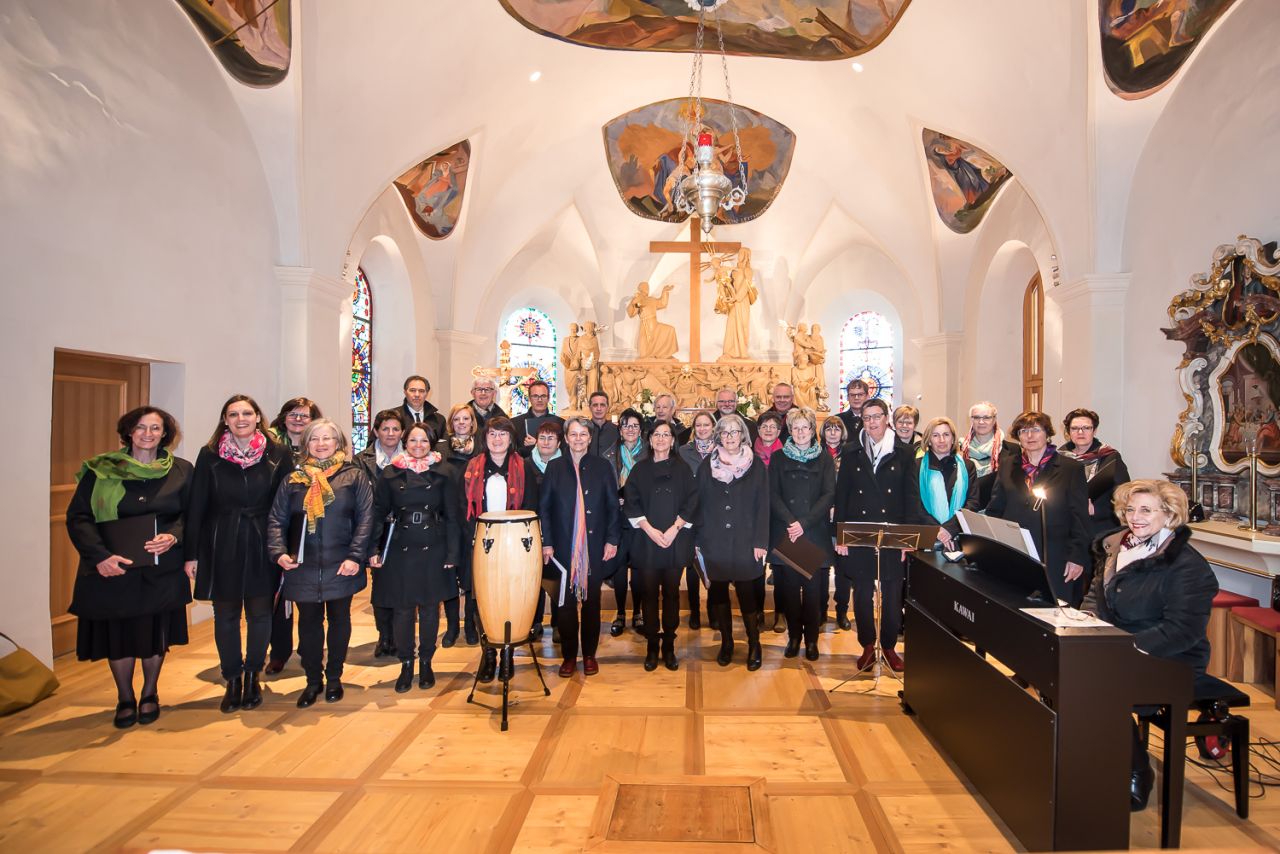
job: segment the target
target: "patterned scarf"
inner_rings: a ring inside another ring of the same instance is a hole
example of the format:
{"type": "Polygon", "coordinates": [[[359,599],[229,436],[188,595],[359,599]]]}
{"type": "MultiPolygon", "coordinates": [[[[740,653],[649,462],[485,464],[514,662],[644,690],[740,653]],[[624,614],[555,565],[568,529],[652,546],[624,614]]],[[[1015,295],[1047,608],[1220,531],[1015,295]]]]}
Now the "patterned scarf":
{"type": "Polygon", "coordinates": [[[634,465],[645,457],[645,446],[643,441],[637,441],[636,446],[634,450],[629,449],[624,442],[619,444],[621,469],[619,487],[625,484],[627,478],[634,465]]]}
{"type": "Polygon", "coordinates": [[[938,523],[943,524],[955,517],[967,498],[969,481],[967,467],[955,454],[940,460],[930,452],[928,459],[922,462],[919,468],[919,492],[922,503],[926,510],[938,523]],[[948,460],[955,466],[956,476],[949,498],[945,489],[945,472],[939,469],[946,466],[948,460]]]}
{"type": "Polygon", "coordinates": [[[713,478],[723,483],[730,483],[745,474],[756,457],[749,449],[743,446],[735,457],[730,455],[722,446],[711,456],[710,469],[713,478]]]}
{"type": "Polygon", "coordinates": [[[435,452],[428,452],[423,458],[414,458],[402,450],[390,460],[389,464],[399,469],[406,469],[421,474],[426,472],[433,466],[439,463],[442,458],[440,454],[435,452]]]}
{"type": "Polygon", "coordinates": [[[1120,544],[1120,550],[1116,560],[1116,572],[1123,570],[1130,564],[1149,557],[1156,553],[1173,532],[1167,528],[1163,528],[1145,539],[1138,539],[1131,531],[1127,531],[1122,538],[1120,544]]]}
{"type": "Polygon", "coordinates": [[[715,438],[713,436],[703,440],[695,437],[693,444],[700,458],[705,458],[715,447],[715,438]]]}
{"type": "Polygon", "coordinates": [[[587,598],[587,583],[589,572],[589,563],[584,494],[582,486],[580,468],[581,460],[573,464],[576,481],[576,493],[570,567],[569,567],[571,588],[577,601],[582,602],[587,598]]]}
{"type": "MultiPolygon", "coordinates": [[[[468,462],[464,475],[464,492],[466,497],[468,521],[476,519],[484,510],[485,485],[486,481],[485,468],[490,456],[486,452],[473,458],[468,462]]],[[[505,510],[521,509],[524,500],[525,471],[523,458],[517,453],[507,453],[506,460],[508,473],[506,477],[507,487],[507,500],[505,510]]]]}
{"type": "Polygon", "coordinates": [[[1025,451],[1021,454],[1021,464],[1028,488],[1034,485],[1036,479],[1057,455],[1057,449],[1050,443],[1045,449],[1044,454],[1038,464],[1034,464],[1029,461],[1025,451]]]}
{"type": "Polygon", "coordinates": [[[782,449],[784,455],[788,458],[797,462],[803,463],[811,461],[817,458],[822,452],[822,446],[816,443],[811,443],[808,447],[801,449],[795,444],[793,439],[788,438],[782,449]]]}
{"type": "Polygon", "coordinates": [[[1058,451],[1065,456],[1077,460],[1086,465],[1104,460],[1108,456],[1117,453],[1117,449],[1104,443],[1099,440],[1095,439],[1089,449],[1084,452],[1077,452],[1073,449],[1073,445],[1069,442],[1059,447],[1058,451]]]}
{"type": "Polygon", "coordinates": [[[320,461],[308,456],[303,458],[299,464],[299,469],[290,474],[288,482],[308,485],[303,500],[303,508],[306,516],[308,533],[315,534],[318,520],[325,516],[325,507],[334,501],[334,493],[328,478],[339,470],[346,461],[345,452],[339,451],[326,461],[320,461]]]}
{"type": "Polygon", "coordinates": [[[453,451],[465,455],[470,456],[474,450],[474,436],[460,437],[455,435],[450,438],[450,446],[453,451]]]}
{"type": "Polygon", "coordinates": [[[88,471],[96,476],[90,500],[96,523],[118,520],[118,506],[125,494],[124,480],[146,480],[163,478],[170,472],[174,457],[167,451],[160,451],[155,462],[143,464],[123,449],[102,454],[84,461],[76,476],[77,484],[88,471]]]}
{"type": "Polygon", "coordinates": [[[961,442],[961,456],[965,459],[974,462],[976,471],[979,476],[998,471],[1000,449],[1003,445],[1004,437],[1000,428],[996,427],[988,443],[981,445],[977,444],[973,432],[961,442]]]}
{"type": "Polygon", "coordinates": [[[765,446],[761,438],[757,437],[753,444],[754,454],[760,458],[766,467],[769,465],[771,457],[775,451],[779,450],[783,447],[780,439],[775,439],[770,445],[765,446]]]}
{"type": "Polygon", "coordinates": [[[218,448],[218,454],[221,459],[237,464],[243,469],[247,469],[261,461],[267,445],[267,439],[261,431],[256,431],[250,440],[248,448],[242,451],[231,435],[230,431],[225,431],[220,438],[218,448]]]}

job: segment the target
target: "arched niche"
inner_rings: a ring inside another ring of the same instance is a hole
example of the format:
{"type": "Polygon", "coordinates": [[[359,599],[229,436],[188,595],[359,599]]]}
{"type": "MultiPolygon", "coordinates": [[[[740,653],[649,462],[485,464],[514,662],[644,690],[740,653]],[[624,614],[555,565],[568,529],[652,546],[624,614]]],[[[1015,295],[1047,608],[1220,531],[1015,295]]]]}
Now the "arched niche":
{"type": "MultiPolygon", "coordinates": [[[[988,400],[995,403],[1005,427],[1023,407],[1023,299],[1029,283],[1038,271],[1035,255],[1025,243],[1010,239],[997,250],[987,269],[978,301],[974,331],[968,340],[972,343],[973,363],[972,379],[961,407],[965,413],[974,400],[988,400]]],[[[1053,391],[1046,377],[1046,397],[1053,400],[1053,391]]],[[[1046,306],[1046,339],[1050,325],[1046,306]]]]}
{"type": "MultiPolygon", "coordinates": [[[[405,376],[422,372],[418,365],[418,337],[416,333],[413,289],[403,255],[396,241],[387,235],[378,235],[369,242],[358,263],[369,281],[373,307],[373,411],[398,405],[402,402],[402,385],[405,376]]],[[[349,334],[350,308],[348,304],[344,318],[349,334]]]]}

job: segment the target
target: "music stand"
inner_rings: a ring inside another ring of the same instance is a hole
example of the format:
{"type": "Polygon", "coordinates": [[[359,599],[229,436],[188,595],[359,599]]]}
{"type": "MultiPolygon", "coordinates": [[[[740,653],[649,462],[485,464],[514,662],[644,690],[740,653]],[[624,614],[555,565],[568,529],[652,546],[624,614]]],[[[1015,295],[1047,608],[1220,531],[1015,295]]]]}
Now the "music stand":
{"type": "Polygon", "coordinates": [[[881,523],[841,522],[837,525],[836,545],[851,548],[870,548],[875,550],[876,570],[873,597],[873,616],[875,635],[874,657],[868,665],[830,689],[829,693],[834,692],[845,684],[868,670],[873,672],[873,682],[868,692],[875,691],[882,673],[887,669],[891,677],[901,682],[901,678],[888,665],[880,640],[880,632],[882,621],[882,598],[881,565],[882,551],[887,550],[902,552],[920,550],[922,541],[931,545],[935,540],[940,526],[881,523]]]}

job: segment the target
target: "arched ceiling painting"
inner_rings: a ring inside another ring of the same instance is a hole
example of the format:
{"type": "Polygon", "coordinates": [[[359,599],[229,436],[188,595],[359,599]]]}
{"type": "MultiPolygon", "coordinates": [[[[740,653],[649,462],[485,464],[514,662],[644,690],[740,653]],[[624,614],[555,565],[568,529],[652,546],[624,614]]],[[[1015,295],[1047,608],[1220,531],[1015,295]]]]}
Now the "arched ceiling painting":
{"type": "Polygon", "coordinates": [[[922,132],[922,141],[930,178],[932,194],[940,217],[952,231],[963,234],[977,227],[1000,189],[1013,175],[1005,166],[985,151],[967,142],[926,128],[922,132]]]}
{"type": "MultiPolygon", "coordinates": [[[[836,60],[860,55],[878,45],[896,25],[911,0],[734,0],[718,9],[727,52],[732,54],[810,60],[836,60]]],[[[540,34],[584,46],[608,49],[693,52],[698,16],[685,0],[500,0],[505,9],[522,24],[540,34]]],[[[715,44],[714,35],[708,35],[708,45],[715,44]]]]}
{"type": "Polygon", "coordinates": [[[464,140],[430,157],[411,168],[394,180],[393,184],[401,195],[415,224],[430,239],[443,239],[453,232],[460,216],[468,174],[471,149],[469,141],[464,140]]]}
{"type": "MultiPolygon", "coordinates": [[[[673,186],[693,167],[692,150],[686,149],[683,165],[680,161],[684,131],[694,107],[686,96],[652,103],[614,118],[602,128],[608,167],[623,201],[632,212],[641,217],[666,222],[683,222],[689,215],[676,211],[672,195],[673,186]]],[[[737,105],[737,118],[743,158],[748,165],[748,199],[734,211],[719,210],[716,223],[737,223],[752,220],[764,213],[777,195],[790,168],[796,137],[788,127],[757,111],[737,105]]],[[[733,140],[730,107],[726,101],[703,99],[705,118],[703,124],[716,135],[718,159],[725,174],[734,180],[739,173],[739,163],[733,140]]]]}
{"type": "Polygon", "coordinates": [[[1138,98],[1146,96],[1166,83],[1189,58],[1208,29],[1236,0],[1099,0],[1101,50],[1107,81],[1112,90],[1123,97],[1138,98]]]}
{"type": "Polygon", "coordinates": [[[289,70],[291,50],[290,0],[177,0],[203,34],[227,72],[241,82],[256,86],[272,86],[283,80],[289,70]]]}

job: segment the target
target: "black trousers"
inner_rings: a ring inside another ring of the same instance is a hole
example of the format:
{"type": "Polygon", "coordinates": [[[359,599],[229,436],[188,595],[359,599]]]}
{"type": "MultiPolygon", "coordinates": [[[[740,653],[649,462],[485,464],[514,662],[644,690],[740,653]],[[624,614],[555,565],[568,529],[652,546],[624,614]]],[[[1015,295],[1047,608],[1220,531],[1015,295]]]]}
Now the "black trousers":
{"type": "Polygon", "coordinates": [[[656,641],[661,637],[673,642],[679,624],[681,567],[671,567],[662,569],[635,570],[635,575],[639,577],[645,635],[651,641],[656,641]],[[659,607],[661,603],[661,613],[659,629],[659,607]]]}
{"type": "Polygon", "coordinates": [[[350,612],[352,596],[318,603],[297,603],[299,640],[298,649],[308,684],[319,684],[322,680],[321,676],[332,682],[339,681],[342,675],[352,630],[350,612]],[[326,663],[324,656],[326,641],[328,654],[326,663]],[[327,635],[325,628],[326,617],[328,621],[327,635]]]}
{"type": "Polygon", "coordinates": [[[245,672],[258,673],[264,669],[267,649],[272,627],[272,596],[263,596],[240,600],[217,600],[213,601],[215,643],[219,657],[221,674],[228,682],[245,672]],[[240,620],[242,609],[247,627],[247,635],[242,658],[240,620]]]}
{"type": "Polygon", "coordinates": [[[632,620],[641,613],[642,595],[638,578],[638,572],[624,563],[619,565],[612,579],[616,604],[617,616],[625,617],[629,584],[633,598],[632,620]]]}
{"type": "Polygon", "coordinates": [[[817,641],[826,601],[823,582],[828,570],[824,568],[816,572],[808,580],[800,573],[788,566],[776,566],[774,570],[775,586],[775,602],[780,597],[783,605],[790,639],[802,639],[807,643],[813,643],[817,641]]]}
{"type": "Polygon", "coordinates": [[[587,586],[587,598],[579,604],[571,590],[566,593],[564,605],[558,608],[557,619],[561,642],[562,657],[567,661],[576,658],[579,651],[579,630],[581,634],[581,649],[583,657],[594,657],[598,649],[601,623],[601,580],[589,575],[587,586]],[[581,609],[581,619],[579,619],[579,609],[581,609]]]}
{"type": "Polygon", "coordinates": [[[384,638],[392,638],[394,633],[393,615],[394,609],[389,607],[382,607],[374,606],[373,611],[375,622],[375,626],[380,640],[384,638]]]}
{"type": "Polygon", "coordinates": [[[294,629],[293,604],[281,597],[276,604],[272,614],[270,634],[270,657],[271,661],[286,662],[292,656],[294,649],[294,629]]]}
{"type": "MultiPolygon", "coordinates": [[[[759,608],[755,597],[756,593],[756,578],[747,580],[723,581],[711,581],[708,592],[707,601],[709,611],[720,605],[730,606],[729,587],[732,583],[737,596],[740,612],[744,619],[754,619],[759,608]]],[[[721,626],[719,630],[724,631],[726,627],[721,626]]]]}
{"type": "Polygon", "coordinates": [[[762,573],[759,577],[753,580],[753,589],[755,606],[754,609],[756,613],[763,615],[766,598],[766,575],[762,573]]]}
{"type": "Polygon", "coordinates": [[[685,584],[690,612],[691,615],[700,615],[701,585],[701,579],[694,564],[684,569],[685,584]]]}
{"type": "Polygon", "coordinates": [[[440,614],[439,602],[425,605],[386,609],[392,612],[393,633],[397,656],[401,662],[410,662],[414,659],[415,643],[414,631],[416,622],[418,631],[418,657],[424,662],[431,662],[436,646],[436,640],[439,628],[440,614]]]}
{"type": "MultiPolygon", "coordinates": [[[[837,618],[842,615],[847,615],[851,598],[852,584],[851,580],[837,569],[834,581],[834,601],[837,618]]],[[[822,588],[822,598],[825,614],[825,606],[831,590],[831,583],[827,573],[824,573],[822,588]]]]}
{"type": "Polygon", "coordinates": [[[460,608],[462,596],[456,596],[443,602],[443,606],[448,630],[457,632],[459,624],[460,610],[463,610],[463,628],[474,628],[477,624],[477,611],[473,595],[466,593],[466,601],[465,610],[460,608]]]}
{"type": "MultiPolygon", "coordinates": [[[[854,612],[858,641],[865,647],[874,644],[876,637],[874,618],[874,595],[876,575],[876,557],[874,551],[863,548],[851,549],[848,556],[839,559],[837,578],[842,574],[849,576],[852,584],[854,612]]],[[[880,642],[883,649],[895,648],[902,622],[905,563],[900,559],[901,552],[887,551],[882,553],[880,572],[882,600],[881,611],[880,642]]]]}

